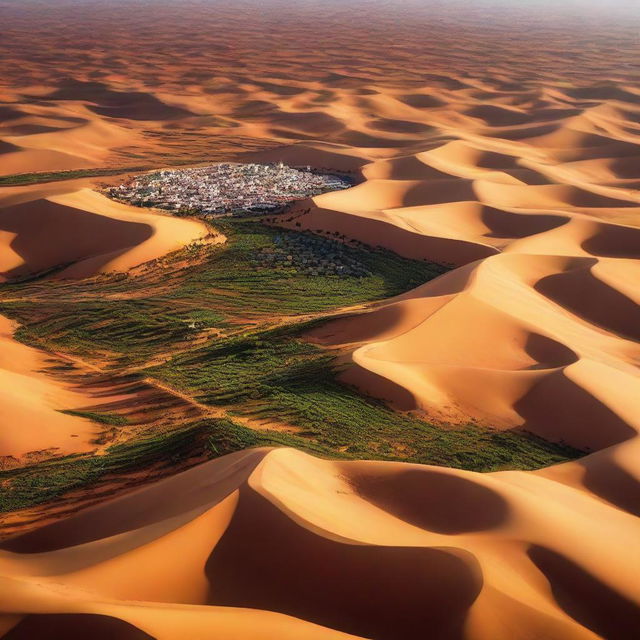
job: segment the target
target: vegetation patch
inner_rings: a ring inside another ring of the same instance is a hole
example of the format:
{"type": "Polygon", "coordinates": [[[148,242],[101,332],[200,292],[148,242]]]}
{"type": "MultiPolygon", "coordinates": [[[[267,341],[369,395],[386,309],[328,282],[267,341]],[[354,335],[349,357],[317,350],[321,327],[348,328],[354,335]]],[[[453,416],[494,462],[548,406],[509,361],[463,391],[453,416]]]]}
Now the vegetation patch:
{"type": "MultiPolygon", "coordinates": [[[[327,241],[347,259],[362,265],[362,276],[341,276],[329,273],[312,273],[301,265],[282,263],[267,264],[256,267],[265,251],[278,251],[284,243],[305,242],[302,238],[311,237],[308,233],[271,228],[254,221],[226,219],[217,221],[216,225],[228,238],[227,246],[213,249],[207,259],[198,266],[174,293],[175,297],[189,299],[215,305],[231,314],[263,318],[270,315],[292,315],[325,312],[343,307],[386,298],[404,292],[445,272],[446,268],[436,264],[406,259],[386,250],[346,245],[335,239],[327,241]]],[[[311,251],[316,250],[319,260],[327,249],[326,243],[306,243],[311,251]]]]}
{"type": "MultiPolygon", "coordinates": [[[[171,431],[150,434],[137,440],[109,447],[103,455],[97,456],[88,454],[72,455],[45,461],[34,465],[0,472],[0,514],[32,507],[58,498],[72,491],[88,487],[109,479],[117,479],[125,474],[155,466],[157,475],[164,475],[202,461],[255,446],[296,446],[296,442],[284,434],[266,431],[256,432],[225,419],[215,420],[210,419],[193,422],[171,431]]],[[[318,447],[305,447],[311,452],[321,455],[330,453],[318,447]]]]}
{"type": "MultiPolygon", "coordinates": [[[[228,240],[224,245],[195,244],[146,266],[134,278],[124,274],[106,275],[80,281],[42,279],[0,286],[0,312],[22,323],[15,336],[26,343],[82,357],[153,384],[202,410],[203,405],[230,419],[161,418],[142,434],[128,434],[129,440],[107,448],[101,455],[83,454],[45,461],[36,465],[0,472],[0,512],[42,503],[72,491],[147,468],[164,475],[203,460],[254,446],[290,446],[329,458],[399,460],[483,471],[538,468],[581,456],[579,451],[520,432],[501,432],[473,425],[452,429],[430,424],[416,415],[400,413],[340,383],[339,352],[313,345],[304,339],[305,331],[340,311],[398,295],[447,271],[445,267],[424,261],[408,260],[386,250],[367,247],[339,238],[269,227],[249,218],[226,218],[215,223],[228,240]]],[[[126,424],[123,416],[75,410],[66,412],[117,428],[126,424]]]]}
{"type": "Polygon", "coordinates": [[[29,344],[37,344],[51,350],[61,350],[72,354],[93,356],[105,353],[115,358],[122,364],[139,362],[180,342],[188,342],[201,331],[208,328],[228,326],[224,316],[211,310],[175,307],[164,297],[132,300],[104,299],[97,295],[94,299],[70,301],[62,307],[57,301],[9,303],[3,306],[3,312],[24,322],[15,334],[18,339],[29,344]]]}
{"type": "Polygon", "coordinates": [[[75,410],[60,410],[59,412],[69,415],[88,419],[94,422],[112,426],[123,426],[129,423],[128,419],[124,416],[115,414],[106,414],[89,411],[75,410]]]}
{"type": "Polygon", "coordinates": [[[37,172],[20,174],[16,174],[0,177],[0,186],[17,186],[48,182],[68,180],[89,177],[94,177],[116,175],[125,173],[147,171],[149,167],[140,167],[102,168],[95,168],[72,170],[53,172],[37,172]]]}
{"type": "Polygon", "coordinates": [[[178,355],[164,365],[146,370],[148,374],[194,395],[200,403],[226,407],[234,414],[297,426],[302,430],[294,439],[315,443],[325,449],[355,458],[398,460],[457,467],[479,471],[490,471],[508,468],[527,469],[542,467],[581,455],[580,451],[521,432],[498,432],[474,425],[453,429],[445,429],[428,423],[416,416],[393,411],[380,402],[363,396],[339,382],[336,376],[340,370],[334,354],[304,341],[299,335],[306,325],[268,330],[217,340],[199,349],[178,355]]]}

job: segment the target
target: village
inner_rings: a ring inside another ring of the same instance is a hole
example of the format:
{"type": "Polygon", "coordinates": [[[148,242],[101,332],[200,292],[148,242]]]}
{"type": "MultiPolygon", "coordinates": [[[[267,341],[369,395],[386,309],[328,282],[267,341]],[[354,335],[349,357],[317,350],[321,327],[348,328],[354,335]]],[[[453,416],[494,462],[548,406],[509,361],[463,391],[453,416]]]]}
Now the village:
{"type": "Polygon", "coordinates": [[[179,215],[184,214],[212,217],[227,215],[255,215],[281,212],[289,203],[331,191],[349,188],[352,184],[348,179],[342,176],[317,172],[308,167],[302,169],[290,167],[283,164],[262,164],[221,163],[203,167],[171,170],[162,170],[137,176],[125,184],[109,188],[107,193],[111,198],[138,206],[165,209],[179,215]]]}

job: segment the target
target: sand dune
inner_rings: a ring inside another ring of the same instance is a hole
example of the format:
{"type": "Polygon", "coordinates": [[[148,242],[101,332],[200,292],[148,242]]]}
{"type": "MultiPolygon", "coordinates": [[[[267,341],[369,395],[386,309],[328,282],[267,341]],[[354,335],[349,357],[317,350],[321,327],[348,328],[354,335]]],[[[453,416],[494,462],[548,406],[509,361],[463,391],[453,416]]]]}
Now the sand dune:
{"type": "Polygon", "coordinates": [[[0,583],[5,606],[24,615],[5,622],[10,629],[5,638],[22,638],[30,630],[45,629],[53,612],[60,628],[77,635],[94,628],[104,635],[113,628],[119,637],[179,638],[190,632],[194,638],[212,628],[242,638],[295,637],[409,638],[419,628],[429,628],[435,638],[521,637],[513,623],[526,621],[527,630],[552,638],[620,637],[638,622],[634,590],[635,575],[621,544],[593,550],[601,536],[631,543],[638,534],[638,521],[585,491],[539,475],[516,472],[481,474],[412,465],[364,462],[340,463],[321,461],[292,450],[241,452],[199,467],[4,544],[0,557],[0,573],[13,576],[0,583]],[[583,606],[585,591],[598,596],[606,609],[594,613],[583,606]],[[127,582],[118,579],[132,562],[139,570],[127,582]],[[166,564],[163,559],[179,550],[182,562],[166,564]]]}
{"type": "Polygon", "coordinates": [[[0,407],[3,423],[7,425],[19,425],[19,428],[4,429],[0,435],[0,464],[5,467],[29,454],[36,461],[39,457],[87,451],[95,448],[89,443],[99,432],[98,426],[86,419],[60,413],[64,409],[75,409],[87,406],[90,402],[87,397],[73,390],[71,386],[61,384],[45,373],[47,366],[52,364],[44,353],[15,341],[12,336],[14,328],[13,323],[3,318],[0,327],[0,378],[2,382],[2,397],[0,407]]]}
{"type": "MultiPolygon", "coordinates": [[[[343,6],[277,4],[268,13],[251,3],[155,2],[153,12],[124,2],[115,22],[111,3],[4,3],[2,51],[9,61],[0,80],[0,175],[97,167],[160,166],[235,158],[313,166],[351,173],[358,186],[298,203],[278,224],[341,236],[457,268],[423,286],[315,328],[308,339],[354,350],[344,381],[403,410],[414,410],[447,427],[472,422],[503,430],[523,430],[584,450],[580,460],[536,471],[473,472],[392,462],[322,460],[290,449],[250,450],[226,456],[30,530],[0,544],[0,638],[244,639],[332,638],[512,640],[626,640],[640,635],[639,540],[640,323],[640,79],[637,72],[637,8],[631,3],[427,2],[420,6],[360,2],[343,6]]],[[[0,272],[5,281],[41,275],[76,279],[110,271],[125,271],[207,236],[206,225],[114,203],[98,193],[96,180],[74,180],[0,189],[0,272]]],[[[11,322],[0,326],[0,413],[6,426],[0,435],[2,465],[95,449],[96,423],[59,412],[95,404],[85,385],[71,385],[54,372],[52,357],[13,340],[11,322]]],[[[142,408],[162,411],[155,395],[142,408]]]]}
{"type": "Polygon", "coordinates": [[[640,382],[635,365],[640,355],[637,345],[621,331],[633,302],[605,285],[595,286],[590,272],[595,259],[533,256],[514,252],[477,262],[463,290],[443,299],[439,286],[431,293],[429,284],[419,292],[426,304],[419,306],[415,298],[390,304],[387,327],[379,324],[384,310],[374,311],[375,334],[366,328],[366,317],[353,318],[354,326],[361,327],[363,338],[343,320],[341,330],[326,336],[328,342],[376,340],[353,353],[357,364],[412,392],[415,406],[447,420],[464,421],[470,416],[507,428],[519,427],[582,447],[599,448],[615,434],[630,435],[632,430],[619,427],[618,410],[627,416],[634,405],[634,390],[640,382]],[[599,372],[598,395],[620,390],[620,382],[630,386],[627,399],[616,397],[623,404],[612,407],[604,398],[594,398],[572,374],[591,369],[599,372]],[[584,287],[589,287],[589,294],[603,290],[615,298],[605,318],[589,310],[584,287]],[[563,405],[562,421],[548,420],[553,407],[563,405]],[[474,332],[468,332],[462,318],[474,317],[474,332]],[[531,412],[533,396],[541,413],[531,412]],[[554,393],[562,386],[562,403],[554,393]],[[603,406],[596,417],[593,409],[603,406]],[[601,425],[608,422],[613,426],[607,429],[601,425]],[[611,368],[611,375],[600,375],[611,368]]]}
{"type": "Polygon", "coordinates": [[[56,269],[56,277],[84,277],[111,271],[124,271],[183,247],[193,241],[204,239],[209,233],[205,225],[196,221],[184,220],[148,212],[114,202],[94,191],[85,188],[61,194],[55,193],[43,199],[41,189],[35,189],[33,201],[28,190],[17,193],[20,203],[3,207],[0,198],[0,223],[2,243],[0,247],[0,272],[5,279],[18,279],[56,269]]]}

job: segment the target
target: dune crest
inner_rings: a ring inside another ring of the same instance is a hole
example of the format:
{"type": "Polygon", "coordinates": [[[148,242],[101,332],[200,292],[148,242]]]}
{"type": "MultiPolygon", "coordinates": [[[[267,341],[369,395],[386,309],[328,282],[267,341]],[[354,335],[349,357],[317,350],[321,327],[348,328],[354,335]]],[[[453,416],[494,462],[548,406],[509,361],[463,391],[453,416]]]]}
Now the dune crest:
{"type": "Polygon", "coordinates": [[[484,474],[397,463],[321,461],[292,449],[235,453],[5,543],[0,554],[0,574],[6,576],[0,584],[3,605],[24,615],[9,622],[8,638],[22,638],[27,629],[44,629],[48,613],[64,614],[66,629],[77,634],[90,627],[87,615],[102,616],[102,626],[120,621],[132,633],[167,639],[201,634],[212,628],[244,638],[282,637],[391,638],[412,635],[417,628],[429,628],[435,637],[501,638],[526,637],[514,631],[514,624],[526,620],[527,628],[550,638],[616,637],[638,622],[635,572],[623,545],[599,546],[597,540],[613,536],[632,545],[639,532],[637,519],[604,503],[598,496],[537,473],[507,472],[484,474]],[[589,588],[602,594],[605,610],[594,616],[586,609],[576,609],[576,599],[585,583],[572,580],[571,571],[589,581],[589,588]],[[135,579],[123,581],[118,578],[133,562],[138,568],[135,579]],[[179,552],[182,561],[166,564],[164,557],[179,552]]]}
{"type": "Polygon", "coordinates": [[[0,318],[0,377],[2,381],[2,399],[0,406],[3,424],[20,426],[4,430],[0,435],[0,465],[4,468],[16,462],[28,453],[35,462],[41,456],[75,453],[92,450],[90,440],[96,437],[99,431],[95,424],[84,418],[62,414],[61,410],[82,407],[89,403],[88,397],[74,390],[71,385],[63,385],[44,372],[52,363],[43,352],[19,343],[13,339],[14,323],[5,318],[0,318]]]}
{"type": "MultiPolygon", "coordinates": [[[[313,3],[272,2],[269,12],[253,0],[231,3],[196,0],[115,3],[101,2],[0,2],[4,19],[0,53],[7,58],[0,81],[0,278],[9,292],[15,280],[78,280],[115,272],[130,273],[133,291],[139,267],[195,242],[224,242],[203,223],[112,202],[100,193],[102,184],[120,182],[129,168],[192,165],[232,159],[315,167],[352,176],[357,186],[299,202],[273,224],[394,251],[407,258],[440,262],[453,270],[401,295],[350,311],[308,332],[315,344],[344,347],[345,383],[400,410],[417,412],[449,430],[473,423],[499,439],[512,429],[573,446],[586,454],[577,460],[534,471],[477,472],[399,462],[327,460],[289,448],[254,448],[222,456],[155,482],[110,477],[88,508],[63,510],[61,500],[2,517],[7,531],[19,533],[0,541],[0,639],[178,640],[214,637],[248,640],[294,639],[625,640],[640,636],[640,410],[640,77],[637,70],[637,3],[468,1],[313,3]]],[[[80,359],[23,345],[13,323],[0,318],[0,463],[4,469],[91,450],[101,456],[103,430],[94,413],[107,407],[132,412],[140,429],[168,412],[191,417],[213,410],[203,402],[187,404],[179,391],[96,371],[80,359]]]]}
{"type": "Polygon", "coordinates": [[[197,241],[202,241],[210,235],[208,228],[201,222],[148,212],[112,201],[96,191],[83,187],[74,191],[59,193],[55,186],[50,196],[41,189],[23,190],[6,198],[4,205],[0,194],[0,242],[0,275],[7,281],[54,271],[57,278],[81,278],[115,271],[124,272],[197,241]]]}

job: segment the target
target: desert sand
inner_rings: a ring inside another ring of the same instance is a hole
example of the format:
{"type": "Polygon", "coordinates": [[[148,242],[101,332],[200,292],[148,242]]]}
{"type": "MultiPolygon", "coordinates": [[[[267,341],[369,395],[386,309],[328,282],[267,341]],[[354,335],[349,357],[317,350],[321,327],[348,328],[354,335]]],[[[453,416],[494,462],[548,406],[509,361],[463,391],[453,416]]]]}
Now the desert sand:
{"type": "MultiPolygon", "coordinates": [[[[472,421],[501,429],[522,429],[584,450],[584,458],[543,470],[486,473],[391,462],[322,460],[292,449],[256,449],[228,455],[3,541],[0,552],[0,638],[246,639],[329,638],[515,640],[620,639],[640,636],[640,310],[640,72],[637,65],[638,12],[632,3],[532,3],[528,9],[496,1],[403,3],[277,4],[268,13],[249,3],[165,2],[142,3],[2,2],[4,30],[0,54],[13,62],[0,79],[0,175],[97,167],[163,166],[231,157],[351,170],[362,179],[356,187],[302,202],[286,226],[334,232],[411,257],[445,263],[457,268],[415,290],[313,330],[313,341],[354,348],[346,382],[365,392],[447,424],[472,421]]],[[[110,177],[0,187],[0,270],[5,280],[46,273],[58,279],[132,269],[210,234],[206,225],[110,202],[97,189],[110,177]]],[[[55,410],[88,404],[78,391],[44,370],[47,354],[13,341],[11,324],[3,323],[0,337],[1,417],[20,428],[0,433],[0,455],[17,457],[53,447],[67,454],[88,449],[93,423],[55,410]]]]}
{"type": "Polygon", "coordinates": [[[0,251],[0,274],[9,281],[40,274],[56,269],[56,277],[65,278],[71,277],[80,278],[108,272],[124,272],[194,242],[203,241],[211,234],[205,224],[192,220],[186,220],[150,213],[141,213],[138,209],[115,202],[85,186],[66,192],[52,192],[43,197],[27,188],[6,189],[7,194],[0,193],[0,211],[3,241],[0,251]]]}

